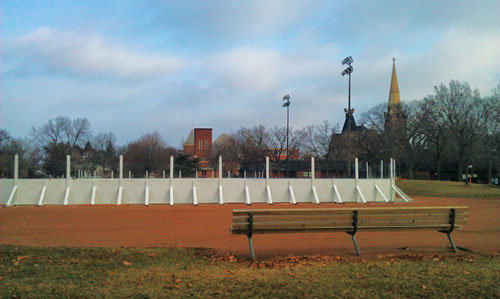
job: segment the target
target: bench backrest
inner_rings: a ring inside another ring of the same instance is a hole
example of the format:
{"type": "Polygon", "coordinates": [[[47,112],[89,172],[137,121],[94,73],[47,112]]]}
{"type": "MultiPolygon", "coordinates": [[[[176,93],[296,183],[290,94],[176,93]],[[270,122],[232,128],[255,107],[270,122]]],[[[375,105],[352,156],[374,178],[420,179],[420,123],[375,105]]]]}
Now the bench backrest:
{"type": "Polygon", "coordinates": [[[438,231],[445,230],[461,229],[463,225],[467,223],[468,213],[468,207],[461,206],[453,207],[399,207],[377,208],[342,208],[320,209],[261,209],[233,210],[233,222],[230,229],[232,234],[250,234],[308,232],[315,232],[338,231],[351,232],[355,230],[371,231],[394,230],[434,230],[438,231]]]}

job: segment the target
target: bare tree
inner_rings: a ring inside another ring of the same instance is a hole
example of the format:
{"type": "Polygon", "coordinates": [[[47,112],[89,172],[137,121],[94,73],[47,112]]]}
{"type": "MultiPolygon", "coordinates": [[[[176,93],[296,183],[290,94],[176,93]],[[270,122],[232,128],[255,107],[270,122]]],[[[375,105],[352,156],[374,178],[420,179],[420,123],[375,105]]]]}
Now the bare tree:
{"type": "Polygon", "coordinates": [[[271,158],[269,159],[274,162],[277,168],[278,173],[278,177],[280,177],[280,173],[281,167],[286,159],[287,154],[287,150],[289,151],[288,156],[290,156],[290,152],[292,152],[300,146],[300,139],[298,135],[291,129],[289,130],[288,135],[289,142],[288,143],[288,150],[286,140],[287,136],[287,132],[286,127],[274,127],[268,131],[264,140],[264,143],[267,155],[271,158]]]}
{"type": "Polygon", "coordinates": [[[92,143],[93,148],[94,152],[94,164],[101,165],[103,171],[103,175],[107,168],[113,168],[113,163],[116,159],[116,153],[115,148],[116,138],[113,132],[106,133],[100,133],[95,136],[92,143]]]}
{"type": "Polygon", "coordinates": [[[50,119],[47,123],[38,128],[33,126],[29,134],[35,141],[39,147],[43,147],[49,143],[58,144],[64,138],[65,130],[70,125],[71,121],[68,117],[57,117],[53,119],[50,119]]]}
{"type": "Polygon", "coordinates": [[[313,125],[308,126],[297,132],[298,137],[301,141],[302,156],[307,155],[314,156],[316,159],[325,161],[326,167],[326,174],[329,178],[330,163],[338,158],[339,148],[338,139],[334,138],[334,136],[339,130],[339,126],[338,124],[334,126],[330,125],[328,121],[324,121],[322,125],[313,126],[313,125]]]}
{"type": "Polygon", "coordinates": [[[217,139],[217,143],[214,142],[212,145],[212,153],[209,158],[209,162],[212,167],[216,170],[218,169],[218,162],[219,156],[222,156],[223,161],[223,165],[224,171],[233,171],[237,170],[240,164],[240,155],[238,151],[238,143],[234,137],[229,135],[223,135],[217,139]]]}
{"type": "MultiPolygon", "coordinates": [[[[448,130],[453,151],[456,161],[458,170],[457,179],[462,181],[462,177],[465,167],[466,179],[468,175],[468,167],[476,147],[481,128],[481,121],[483,117],[483,112],[480,108],[481,104],[481,99],[478,90],[472,91],[470,87],[467,83],[461,83],[457,81],[451,81],[448,86],[442,84],[434,88],[435,94],[428,103],[436,112],[448,130]]],[[[467,178],[465,182],[467,185],[467,178]]]]}
{"type": "Polygon", "coordinates": [[[149,171],[151,173],[160,171],[168,168],[170,155],[174,155],[178,152],[174,148],[167,146],[167,145],[159,133],[155,131],[144,135],[136,141],[129,144],[125,158],[128,168],[132,170],[136,176],[140,176],[144,175],[145,171],[149,171]]]}
{"type": "Polygon", "coordinates": [[[257,168],[259,167],[259,163],[263,162],[265,158],[267,147],[266,140],[267,142],[268,136],[267,138],[268,133],[265,127],[261,125],[250,128],[241,128],[231,136],[235,141],[237,146],[238,158],[239,164],[244,166],[254,171],[261,170],[257,168]]]}
{"type": "Polygon", "coordinates": [[[82,147],[86,144],[85,143],[91,139],[91,132],[89,120],[85,118],[78,118],[72,121],[68,119],[65,122],[64,130],[66,137],[67,144],[72,148],[78,145],[82,147]]]}

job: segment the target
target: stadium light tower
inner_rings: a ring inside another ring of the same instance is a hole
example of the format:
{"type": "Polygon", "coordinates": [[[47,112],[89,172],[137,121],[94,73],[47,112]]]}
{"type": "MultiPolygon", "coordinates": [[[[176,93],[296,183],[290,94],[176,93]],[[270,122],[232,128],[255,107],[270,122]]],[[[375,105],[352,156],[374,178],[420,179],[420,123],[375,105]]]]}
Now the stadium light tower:
{"type": "Polygon", "coordinates": [[[353,72],[353,68],[351,64],[353,63],[353,60],[352,56],[349,56],[342,60],[342,65],[348,65],[348,67],[344,70],[341,73],[342,76],[348,75],[349,76],[348,99],[348,108],[344,110],[346,114],[346,117],[348,121],[347,126],[348,124],[347,146],[347,151],[348,160],[347,169],[349,179],[351,176],[351,172],[350,145],[350,139],[351,123],[351,119],[355,109],[351,109],[351,73],[353,72]]]}
{"type": "MultiPolygon", "coordinates": [[[[288,163],[289,157],[289,113],[290,101],[290,97],[288,94],[284,96],[283,99],[286,102],[281,106],[286,107],[287,111],[287,123],[286,142],[286,162],[287,166],[286,177],[289,177],[289,167],[288,163]]],[[[279,175],[279,168],[278,170],[278,177],[279,175]]]]}

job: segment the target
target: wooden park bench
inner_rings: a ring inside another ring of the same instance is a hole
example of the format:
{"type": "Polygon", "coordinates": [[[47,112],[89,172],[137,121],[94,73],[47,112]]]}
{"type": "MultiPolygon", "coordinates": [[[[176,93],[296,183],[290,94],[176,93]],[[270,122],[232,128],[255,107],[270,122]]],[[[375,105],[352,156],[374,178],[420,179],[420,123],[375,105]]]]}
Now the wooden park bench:
{"type": "Polygon", "coordinates": [[[255,259],[254,249],[252,241],[253,234],[287,233],[339,232],[351,234],[357,256],[360,252],[355,236],[358,231],[368,232],[375,231],[403,231],[420,230],[437,231],[446,234],[455,253],[457,250],[450,234],[455,229],[461,229],[467,223],[468,207],[460,206],[456,207],[399,207],[377,208],[340,208],[318,209],[263,209],[233,210],[233,218],[230,230],[231,234],[247,234],[252,259],[255,259]]]}

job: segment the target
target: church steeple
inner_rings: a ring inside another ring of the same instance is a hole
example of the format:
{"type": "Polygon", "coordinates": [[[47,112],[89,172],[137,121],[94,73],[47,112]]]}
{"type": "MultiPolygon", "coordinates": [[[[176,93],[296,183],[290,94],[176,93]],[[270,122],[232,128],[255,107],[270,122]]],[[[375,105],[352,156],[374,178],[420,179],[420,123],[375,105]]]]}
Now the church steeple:
{"type": "Polygon", "coordinates": [[[396,58],[393,58],[393,64],[392,73],[387,111],[384,115],[385,121],[385,129],[386,133],[393,132],[400,132],[397,134],[403,134],[400,136],[406,136],[406,121],[407,117],[402,108],[402,106],[399,89],[396,71],[395,62],[396,58]]]}
{"type": "Polygon", "coordinates": [[[388,105],[389,105],[388,110],[393,110],[394,106],[399,105],[400,107],[401,103],[397,77],[395,63],[396,58],[393,58],[392,78],[391,79],[390,91],[388,105]]]}

